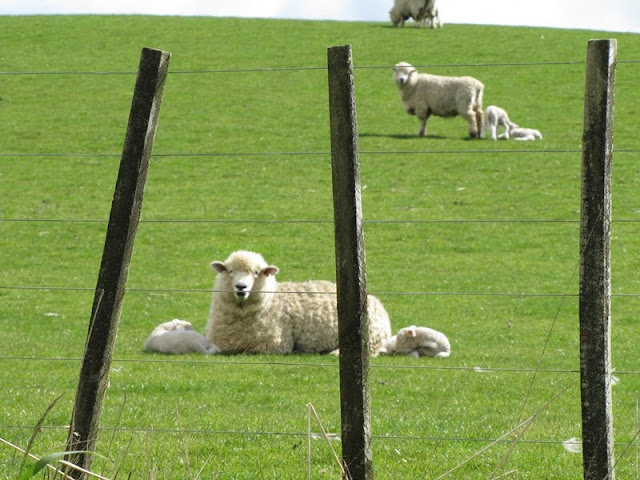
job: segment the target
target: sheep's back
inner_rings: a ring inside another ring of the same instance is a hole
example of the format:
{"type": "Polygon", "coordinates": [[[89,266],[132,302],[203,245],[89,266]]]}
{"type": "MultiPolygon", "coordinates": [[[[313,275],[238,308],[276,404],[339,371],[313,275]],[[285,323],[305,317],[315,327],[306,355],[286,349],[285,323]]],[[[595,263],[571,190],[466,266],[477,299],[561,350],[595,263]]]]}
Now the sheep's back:
{"type": "Polygon", "coordinates": [[[392,9],[394,11],[401,15],[411,16],[415,19],[423,6],[424,6],[424,0],[395,0],[392,9]]]}
{"type": "Polygon", "coordinates": [[[279,310],[276,314],[286,323],[290,324],[293,337],[294,351],[310,353],[320,353],[329,352],[338,348],[338,329],[336,285],[328,281],[317,280],[304,282],[285,282],[279,283],[276,295],[272,307],[279,310]]]}
{"type": "MultiPolygon", "coordinates": [[[[301,283],[287,282],[278,284],[278,294],[283,296],[281,301],[283,309],[280,314],[290,319],[295,351],[319,353],[333,351],[339,347],[336,284],[326,281],[310,281],[301,283]]],[[[370,343],[370,353],[377,355],[391,335],[391,330],[389,316],[381,302],[375,296],[369,295],[368,300],[370,343]]]]}
{"type": "Polygon", "coordinates": [[[484,87],[482,83],[473,77],[466,76],[462,77],[441,76],[422,73],[418,75],[413,91],[412,100],[417,112],[421,107],[429,108],[434,115],[445,117],[455,116],[466,111],[468,107],[477,104],[478,94],[484,87]]]}

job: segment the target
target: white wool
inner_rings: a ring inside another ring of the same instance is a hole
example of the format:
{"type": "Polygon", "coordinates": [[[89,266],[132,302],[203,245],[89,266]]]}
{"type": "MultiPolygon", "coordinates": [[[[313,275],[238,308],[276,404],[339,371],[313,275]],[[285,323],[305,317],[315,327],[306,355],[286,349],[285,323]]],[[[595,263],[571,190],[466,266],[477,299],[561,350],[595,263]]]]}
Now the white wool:
{"type": "MultiPolygon", "coordinates": [[[[506,111],[498,106],[493,105],[486,107],[485,114],[485,131],[488,126],[491,140],[497,140],[498,136],[498,127],[503,127],[503,132],[500,136],[500,138],[509,139],[511,130],[518,127],[518,125],[511,121],[506,111]]],[[[485,138],[485,132],[484,129],[481,133],[481,137],[485,138]]]]}
{"type": "Polygon", "coordinates": [[[438,358],[444,358],[449,357],[451,349],[449,340],[443,333],[427,327],[415,326],[413,325],[399,330],[396,335],[387,340],[384,352],[388,354],[406,355],[416,357],[426,356],[438,358]]]}
{"type": "Polygon", "coordinates": [[[414,20],[414,27],[419,28],[426,23],[430,28],[441,27],[442,23],[439,17],[438,10],[435,5],[435,0],[395,0],[392,8],[389,12],[390,18],[393,25],[403,27],[405,21],[411,18],[414,20]]]}
{"type": "MultiPolygon", "coordinates": [[[[338,326],[336,284],[321,280],[302,282],[277,282],[275,276],[279,271],[278,267],[267,264],[260,254],[246,251],[233,252],[224,262],[213,262],[212,266],[217,273],[213,289],[213,294],[207,329],[207,338],[226,352],[269,353],[290,353],[295,352],[318,353],[328,353],[338,349],[338,326]]],[[[391,334],[389,317],[381,302],[374,296],[368,295],[368,310],[370,341],[370,353],[375,356],[382,350],[385,342],[391,334]]]]}
{"type": "Polygon", "coordinates": [[[479,138],[484,129],[484,114],[482,105],[484,86],[481,82],[473,77],[467,76],[455,77],[434,75],[423,73],[418,73],[417,69],[407,62],[400,62],[393,67],[393,79],[400,93],[405,109],[408,114],[417,116],[421,123],[418,136],[426,136],[426,122],[431,115],[443,117],[454,117],[460,115],[468,121],[469,135],[473,138],[479,138]]]}
{"type": "Polygon", "coordinates": [[[200,353],[207,354],[212,354],[219,353],[220,349],[215,345],[211,344],[204,336],[196,332],[190,322],[185,321],[178,319],[173,320],[162,324],[155,328],[146,340],[144,344],[144,350],[150,352],[156,352],[170,354],[200,353]]]}
{"type": "Polygon", "coordinates": [[[527,141],[542,140],[542,135],[540,131],[535,129],[529,128],[518,127],[511,130],[511,135],[513,139],[521,141],[527,141]]]}

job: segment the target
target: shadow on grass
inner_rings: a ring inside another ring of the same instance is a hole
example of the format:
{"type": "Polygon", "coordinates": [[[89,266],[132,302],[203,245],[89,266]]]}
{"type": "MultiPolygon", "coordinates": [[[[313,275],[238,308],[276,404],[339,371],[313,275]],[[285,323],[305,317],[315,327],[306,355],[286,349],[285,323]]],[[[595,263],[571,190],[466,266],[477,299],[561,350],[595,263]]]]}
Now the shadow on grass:
{"type": "MultiPolygon", "coordinates": [[[[394,134],[362,132],[359,132],[359,137],[368,138],[366,137],[377,138],[390,138],[402,140],[410,140],[421,139],[415,134],[394,134]]],[[[424,140],[447,140],[452,138],[438,135],[432,135],[428,134],[424,137],[421,138],[424,140]]],[[[473,140],[466,136],[465,140],[473,140]]]]}

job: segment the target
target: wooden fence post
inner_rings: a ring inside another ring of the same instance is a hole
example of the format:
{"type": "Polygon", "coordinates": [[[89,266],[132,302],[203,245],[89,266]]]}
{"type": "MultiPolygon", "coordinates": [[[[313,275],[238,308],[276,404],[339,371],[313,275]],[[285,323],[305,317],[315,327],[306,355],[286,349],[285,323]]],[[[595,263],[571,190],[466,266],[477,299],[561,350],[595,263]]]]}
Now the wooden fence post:
{"type": "Polygon", "coordinates": [[[588,44],[583,141],[580,247],[581,254],[579,300],[583,454],[584,480],[614,480],[613,428],[611,405],[610,295],[611,291],[610,262],[611,182],[611,163],[613,144],[613,106],[616,54],[616,40],[591,40],[588,44]]]}
{"type": "Polygon", "coordinates": [[[363,228],[362,223],[361,195],[355,99],[351,45],[328,48],[328,70],[334,213],[339,329],[341,411],[342,425],[342,459],[347,478],[362,480],[373,479],[368,375],[369,369],[369,345],[363,228]]]}
{"type": "MultiPolygon", "coordinates": [[[[134,240],[140,215],[147,172],[155,135],[162,94],[168,69],[170,53],[144,48],[142,51],[118,176],[116,184],[97,283],[85,349],[67,444],[67,451],[93,451],[97,442],[98,428],[113,352],[134,240]]],[[[80,453],[69,456],[68,461],[88,470],[91,463],[91,454],[80,453]]],[[[75,478],[82,478],[83,474],[76,469],[69,473],[75,478]]]]}

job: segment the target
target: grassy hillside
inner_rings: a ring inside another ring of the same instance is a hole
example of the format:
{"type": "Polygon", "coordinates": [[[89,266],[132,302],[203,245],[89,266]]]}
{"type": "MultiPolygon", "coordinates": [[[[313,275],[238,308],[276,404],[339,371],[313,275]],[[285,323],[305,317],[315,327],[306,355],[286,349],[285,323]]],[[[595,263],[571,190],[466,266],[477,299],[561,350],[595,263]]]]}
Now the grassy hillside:
{"type": "MultiPolygon", "coordinates": [[[[390,28],[388,24],[204,18],[52,16],[48,17],[0,17],[0,186],[0,331],[0,437],[25,447],[39,416],[56,396],[65,394],[48,417],[33,450],[39,455],[60,449],[66,437],[109,211],[142,45],[172,52],[155,146],[103,417],[99,451],[115,461],[95,460],[96,471],[113,478],[117,468],[135,478],[231,478],[302,478],[306,473],[306,404],[313,403],[328,431],[340,431],[337,359],[323,356],[271,356],[169,357],[142,353],[142,343],[155,324],[178,317],[204,330],[213,276],[208,264],[240,248],[257,250],[279,267],[281,281],[335,277],[326,59],[328,46],[353,45],[369,289],[384,301],[395,329],[411,324],[432,326],[448,334],[454,354],[446,361],[382,358],[372,360],[372,414],[375,470],[377,478],[434,478],[454,467],[534,413],[539,414],[498,473],[511,472],[506,478],[581,478],[581,455],[567,453],[560,442],[581,435],[577,304],[580,167],[586,46],[590,38],[618,38],[615,114],[613,262],[613,361],[620,380],[613,390],[619,478],[630,478],[638,467],[624,445],[633,439],[639,378],[637,374],[638,216],[640,209],[637,136],[639,36],[630,34],[447,24],[441,31],[390,28]],[[391,78],[391,66],[403,59],[435,74],[474,75],[486,85],[485,103],[503,106],[515,122],[542,130],[543,142],[469,141],[464,120],[431,118],[427,138],[417,138],[418,120],[405,114],[391,78]]],[[[448,478],[489,478],[510,448],[503,441],[448,478]]],[[[340,478],[325,443],[313,441],[312,478],[340,478]]],[[[0,451],[0,478],[14,478],[21,460],[3,446],[0,451]]]]}

